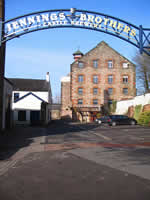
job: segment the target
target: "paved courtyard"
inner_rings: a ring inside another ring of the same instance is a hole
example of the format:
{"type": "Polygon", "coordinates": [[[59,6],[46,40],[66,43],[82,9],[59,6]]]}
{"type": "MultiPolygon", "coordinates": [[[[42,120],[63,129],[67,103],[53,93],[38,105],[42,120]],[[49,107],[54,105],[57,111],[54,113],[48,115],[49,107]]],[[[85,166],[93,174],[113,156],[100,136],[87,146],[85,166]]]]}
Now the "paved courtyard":
{"type": "Polygon", "coordinates": [[[114,127],[104,126],[100,126],[96,124],[90,124],[66,123],[59,121],[51,124],[47,127],[31,127],[17,128],[14,132],[14,138],[10,134],[1,141],[0,164],[0,191],[1,199],[12,200],[24,200],[29,199],[45,200],[52,199],[56,200],[63,199],[83,199],[95,200],[99,199],[130,200],[150,200],[150,128],[138,126],[118,126],[114,127]]]}

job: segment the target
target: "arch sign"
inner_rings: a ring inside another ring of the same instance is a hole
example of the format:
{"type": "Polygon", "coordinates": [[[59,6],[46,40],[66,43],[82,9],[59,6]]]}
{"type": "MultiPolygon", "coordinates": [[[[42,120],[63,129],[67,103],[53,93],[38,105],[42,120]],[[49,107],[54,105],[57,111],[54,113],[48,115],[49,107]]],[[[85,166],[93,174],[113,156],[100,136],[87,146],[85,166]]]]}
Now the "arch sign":
{"type": "Polygon", "coordinates": [[[118,18],[108,15],[101,13],[84,10],[78,10],[74,8],[69,9],[61,9],[41,11],[28,14],[14,18],[4,22],[0,22],[0,42],[3,43],[25,34],[35,31],[46,29],[55,28],[79,28],[88,29],[92,30],[106,33],[112,35],[128,42],[140,49],[140,53],[145,53],[150,55],[150,50],[149,52],[150,44],[150,28],[144,28],[140,25],[139,27],[118,18]],[[1,28],[4,27],[4,30],[1,28]]]}

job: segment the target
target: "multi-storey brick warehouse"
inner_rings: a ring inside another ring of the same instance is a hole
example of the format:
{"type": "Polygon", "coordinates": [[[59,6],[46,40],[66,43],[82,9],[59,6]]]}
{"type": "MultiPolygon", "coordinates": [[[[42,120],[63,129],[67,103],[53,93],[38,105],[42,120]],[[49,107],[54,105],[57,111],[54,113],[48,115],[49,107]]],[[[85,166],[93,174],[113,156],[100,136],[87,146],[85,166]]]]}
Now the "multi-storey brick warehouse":
{"type": "Polygon", "coordinates": [[[84,55],[79,51],[75,52],[74,54],[75,61],[71,65],[71,70],[70,93],[68,92],[72,106],[73,116],[80,120],[84,120],[89,121],[99,112],[100,112],[102,107],[111,104],[113,100],[118,101],[118,100],[129,99],[133,98],[136,94],[135,81],[135,67],[133,63],[113,49],[109,45],[104,42],[101,42],[94,48],[84,55]]]}

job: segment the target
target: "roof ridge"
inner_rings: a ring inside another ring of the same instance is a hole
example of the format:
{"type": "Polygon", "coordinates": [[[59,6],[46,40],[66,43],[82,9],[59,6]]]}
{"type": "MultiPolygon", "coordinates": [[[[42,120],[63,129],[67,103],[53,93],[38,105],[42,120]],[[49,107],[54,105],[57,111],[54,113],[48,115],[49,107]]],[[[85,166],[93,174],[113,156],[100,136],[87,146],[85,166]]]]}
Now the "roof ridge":
{"type": "MultiPolygon", "coordinates": [[[[103,44],[107,46],[114,51],[119,55],[135,66],[135,64],[127,58],[120,53],[112,47],[107,43],[106,42],[102,40],[101,42],[100,42],[94,47],[86,53],[80,58],[79,57],[78,61],[89,54],[89,53],[95,49],[103,44]]],[[[71,65],[75,63],[77,61],[74,61],[71,65]]]]}

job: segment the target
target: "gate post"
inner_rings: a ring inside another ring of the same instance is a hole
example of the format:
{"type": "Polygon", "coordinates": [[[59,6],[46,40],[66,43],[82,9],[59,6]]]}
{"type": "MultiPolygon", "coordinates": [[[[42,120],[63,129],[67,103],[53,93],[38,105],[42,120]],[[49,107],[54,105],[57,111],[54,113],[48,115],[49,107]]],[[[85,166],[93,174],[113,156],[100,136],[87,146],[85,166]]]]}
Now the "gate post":
{"type": "MultiPolygon", "coordinates": [[[[4,96],[3,98],[4,92],[4,80],[5,64],[5,43],[3,43],[2,45],[1,43],[0,50],[0,129],[1,131],[4,127],[3,128],[4,114],[4,109],[5,109],[3,105],[4,105],[4,96]]],[[[0,0],[0,20],[3,22],[4,22],[5,18],[5,0],[0,0]]],[[[2,38],[4,31],[3,33],[4,28],[4,24],[2,23],[2,27],[1,38],[2,38]]]]}

